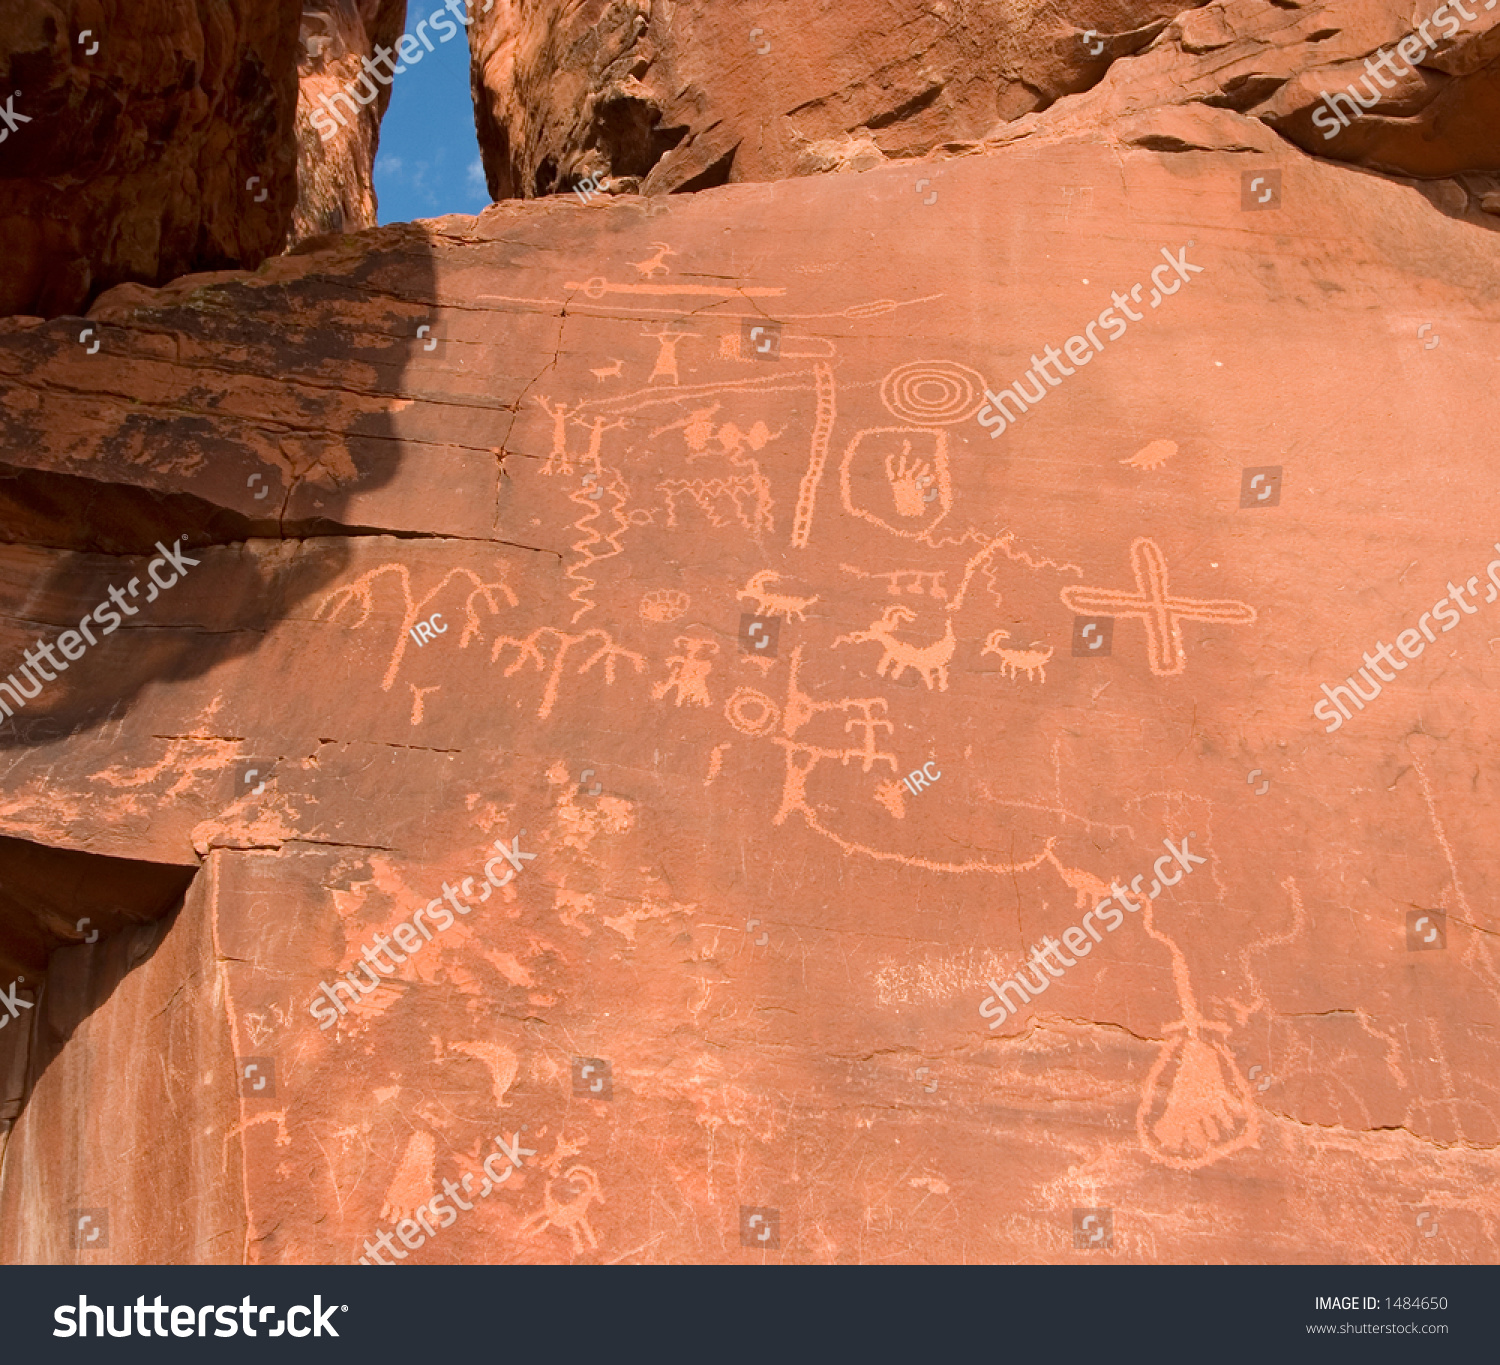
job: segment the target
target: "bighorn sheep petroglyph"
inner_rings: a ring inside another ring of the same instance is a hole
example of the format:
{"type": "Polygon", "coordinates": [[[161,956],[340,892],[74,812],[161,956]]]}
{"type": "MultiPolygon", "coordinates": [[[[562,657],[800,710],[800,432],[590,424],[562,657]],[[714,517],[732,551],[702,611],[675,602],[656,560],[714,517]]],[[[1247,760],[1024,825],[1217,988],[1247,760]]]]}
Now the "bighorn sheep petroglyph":
{"type": "Polygon", "coordinates": [[[1009,633],[1003,630],[996,630],[987,637],[982,654],[998,654],[1002,661],[1001,676],[1017,677],[1019,671],[1025,671],[1029,680],[1045,681],[1045,666],[1055,651],[1050,645],[1045,652],[1035,649],[1014,650],[1001,647],[1000,640],[1010,638],[1009,633]],[[1040,678],[1033,678],[1034,671],[1040,678]]]}
{"type": "Polygon", "coordinates": [[[941,639],[925,646],[912,646],[896,638],[893,633],[898,623],[906,624],[916,620],[915,613],[905,606],[892,605],[865,631],[838,637],[832,642],[835,647],[841,643],[875,641],[882,645],[884,653],[877,666],[877,675],[884,677],[890,668],[892,681],[898,681],[907,668],[916,669],[928,689],[932,689],[936,678],[937,690],[947,690],[947,665],[954,653],[956,645],[951,618],[945,622],[945,634],[941,639]]]}

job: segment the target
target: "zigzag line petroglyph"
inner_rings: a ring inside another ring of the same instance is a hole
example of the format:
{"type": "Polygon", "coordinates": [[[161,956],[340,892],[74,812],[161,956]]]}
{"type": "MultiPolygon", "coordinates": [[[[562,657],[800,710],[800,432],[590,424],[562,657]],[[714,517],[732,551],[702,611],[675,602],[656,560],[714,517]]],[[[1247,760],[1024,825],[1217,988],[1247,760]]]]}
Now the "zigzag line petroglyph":
{"type": "Polygon", "coordinates": [[[594,489],[576,489],[569,495],[571,500],[583,506],[586,512],[572,526],[585,534],[569,548],[584,556],[566,569],[564,576],[576,583],[568,598],[579,604],[569,623],[576,624],[581,617],[597,605],[587,594],[598,582],[584,574],[583,570],[595,563],[624,553],[619,537],[631,526],[620,510],[625,501],[617,478],[612,478],[610,484],[594,483],[594,489]],[[604,516],[603,498],[592,498],[590,493],[600,487],[613,503],[609,510],[617,528],[608,536],[603,536],[597,527],[589,524],[604,516]],[[605,554],[594,554],[593,547],[604,543],[612,548],[605,554]]]}

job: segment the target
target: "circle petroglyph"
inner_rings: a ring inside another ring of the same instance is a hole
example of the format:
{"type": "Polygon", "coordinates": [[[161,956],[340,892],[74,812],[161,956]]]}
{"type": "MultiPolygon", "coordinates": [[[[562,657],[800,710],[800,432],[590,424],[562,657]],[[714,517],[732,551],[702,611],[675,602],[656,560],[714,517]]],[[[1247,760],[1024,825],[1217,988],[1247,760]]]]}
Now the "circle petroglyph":
{"type": "Polygon", "coordinates": [[[742,733],[752,736],[762,736],[774,729],[780,717],[779,709],[771,698],[753,689],[741,688],[732,695],[726,705],[725,711],[726,717],[734,727],[742,733]]]}
{"type": "Polygon", "coordinates": [[[973,416],[981,404],[985,387],[984,377],[976,371],[957,362],[937,360],[909,362],[891,371],[881,384],[881,398],[889,412],[903,421],[925,426],[953,424],[973,416]]]}

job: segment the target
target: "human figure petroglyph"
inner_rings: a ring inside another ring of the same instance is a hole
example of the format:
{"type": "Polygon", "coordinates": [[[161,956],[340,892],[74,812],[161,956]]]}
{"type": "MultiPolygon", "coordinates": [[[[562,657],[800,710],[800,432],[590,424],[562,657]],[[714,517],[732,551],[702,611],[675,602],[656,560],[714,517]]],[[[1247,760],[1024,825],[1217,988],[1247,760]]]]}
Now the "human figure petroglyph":
{"type": "Polygon", "coordinates": [[[394,682],[411,639],[409,632],[418,620],[425,617],[428,606],[454,578],[467,578],[474,586],[465,603],[465,625],[457,644],[464,649],[482,627],[474,606],[475,598],[481,596],[493,615],[501,610],[494,593],[503,593],[512,609],[518,605],[518,598],[505,581],[482,582],[477,574],[467,569],[451,569],[431,591],[419,600],[413,600],[409,568],[403,563],[391,562],[370,571],[351,584],[334,592],[320,602],[314,613],[314,619],[321,619],[324,609],[331,603],[335,604],[327,619],[332,622],[349,601],[358,601],[361,615],[350,629],[359,629],[374,610],[374,584],[385,574],[394,573],[401,584],[404,613],[393,654],[382,684],[382,690],[389,691],[394,682]]]}
{"type": "Polygon", "coordinates": [[[596,627],[577,635],[569,635],[555,627],[545,626],[533,631],[525,640],[505,636],[497,637],[493,644],[491,658],[495,662],[505,647],[517,648],[517,658],[503,671],[506,678],[514,675],[528,659],[548,675],[537,714],[537,719],[545,719],[550,715],[556,700],[566,659],[575,646],[592,639],[604,642],[577,668],[575,676],[581,676],[603,660],[606,685],[615,682],[615,663],[618,658],[628,659],[639,674],[645,666],[644,656],[617,646],[607,631],[596,627]],[[538,645],[544,635],[554,637],[557,647],[549,673],[538,645]]]}
{"type": "Polygon", "coordinates": [[[666,256],[674,256],[678,253],[667,244],[658,242],[651,244],[654,254],[639,262],[631,263],[643,278],[650,279],[660,274],[668,274],[672,271],[665,263],[666,256]]]}
{"type": "Polygon", "coordinates": [[[643,334],[659,341],[658,357],[647,382],[654,382],[659,378],[666,378],[674,385],[679,383],[677,347],[681,340],[690,337],[697,337],[699,333],[688,331],[674,331],[665,326],[655,331],[646,329],[643,334]]]}
{"type": "Polygon", "coordinates": [[[712,666],[709,656],[719,652],[719,645],[715,640],[683,636],[678,636],[674,643],[686,653],[666,658],[670,669],[668,679],[652,688],[653,699],[662,700],[670,689],[676,689],[675,704],[680,708],[686,701],[696,705],[707,707],[713,704],[706,685],[712,666]]]}
{"type": "Polygon", "coordinates": [[[805,598],[779,594],[770,590],[770,583],[781,581],[781,574],[771,570],[763,570],[753,575],[737,596],[738,600],[752,599],[755,604],[756,615],[763,617],[780,616],[799,622],[805,621],[805,611],[820,600],[817,596],[805,598]]]}
{"type": "Polygon", "coordinates": [[[1034,648],[1016,650],[1002,647],[999,642],[1003,639],[1010,639],[1009,631],[997,630],[988,635],[982,655],[997,654],[1002,660],[1001,675],[1015,679],[1020,671],[1025,671],[1029,681],[1037,680],[1045,683],[1045,666],[1054,653],[1054,648],[1050,646],[1044,652],[1034,648]],[[1039,678],[1033,679],[1033,672],[1038,674],[1039,678]]]}
{"type": "Polygon", "coordinates": [[[916,614],[907,607],[892,604],[867,630],[838,637],[831,644],[875,642],[880,644],[884,652],[877,666],[877,675],[884,677],[890,669],[892,681],[898,681],[908,668],[916,670],[927,688],[946,691],[948,683],[947,666],[955,651],[956,644],[951,617],[945,620],[943,638],[925,646],[913,646],[896,638],[894,632],[898,624],[908,624],[916,620],[916,614]]]}
{"type": "Polygon", "coordinates": [[[552,449],[540,472],[544,475],[562,474],[571,476],[574,472],[574,458],[581,464],[588,462],[597,473],[600,468],[600,458],[602,435],[606,431],[623,427],[626,419],[609,422],[602,416],[596,416],[591,423],[577,416],[583,404],[575,404],[571,410],[563,402],[549,407],[549,399],[542,395],[534,395],[536,401],[553,420],[552,449]],[[567,426],[571,419],[591,432],[586,454],[576,457],[570,456],[567,449],[567,426]]]}

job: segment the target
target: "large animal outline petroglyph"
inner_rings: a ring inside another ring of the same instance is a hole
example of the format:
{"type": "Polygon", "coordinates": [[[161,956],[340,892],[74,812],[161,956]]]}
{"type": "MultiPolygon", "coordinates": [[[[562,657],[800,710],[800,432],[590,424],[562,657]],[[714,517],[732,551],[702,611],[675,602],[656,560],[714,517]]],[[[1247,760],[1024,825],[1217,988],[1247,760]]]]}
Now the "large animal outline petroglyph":
{"type": "Polygon", "coordinates": [[[877,676],[884,677],[890,669],[892,681],[898,682],[908,668],[915,670],[928,690],[946,691],[948,686],[948,665],[955,651],[956,643],[951,616],[945,619],[943,635],[936,641],[924,646],[914,646],[896,638],[894,632],[898,625],[908,624],[916,620],[916,613],[902,605],[894,604],[886,607],[881,616],[865,631],[858,631],[835,638],[832,644],[875,642],[881,645],[883,653],[877,665],[877,676]]]}
{"type": "Polygon", "coordinates": [[[409,632],[448,583],[456,578],[467,578],[474,586],[465,603],[465,625],[458,642],[460,648],[466,647],[472,637],[480,633],[481,625],[474,603],[476,597],[482,597],[493,615],[501,610],[494,596],[495,592],[503,593],[512,609],[518,605],[518,599],[505,580],[484,583],[474,571],[463,568],[449,570],[435,587],[419,600],[413,600],[410,571],[404,563],[390,562],[366,573],[353,583],[331,593],[320,602],[314,613],[314,619],[321,619],[325,608],[331,603],[335,604],[327,619],[332,623],[349,601],[358,601],[362,612],[351,628],[355,631],[368,620],[374,609],[374,584],[386,574],[394,574],[400,582],[404,607],[402,620],[388,669],[382,682],[382,690],[389,691],[397,676],[411,638],[409,632]]]}

